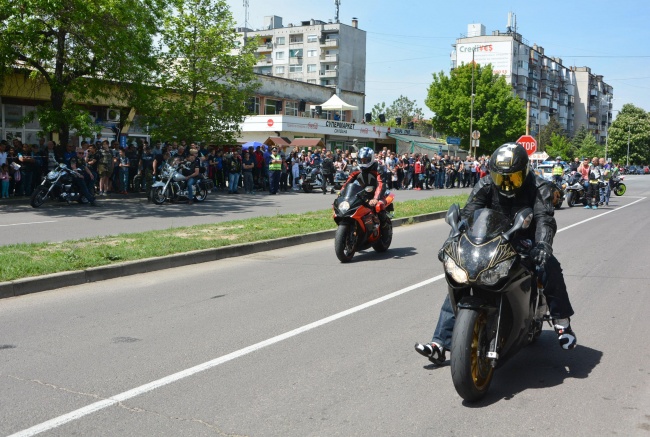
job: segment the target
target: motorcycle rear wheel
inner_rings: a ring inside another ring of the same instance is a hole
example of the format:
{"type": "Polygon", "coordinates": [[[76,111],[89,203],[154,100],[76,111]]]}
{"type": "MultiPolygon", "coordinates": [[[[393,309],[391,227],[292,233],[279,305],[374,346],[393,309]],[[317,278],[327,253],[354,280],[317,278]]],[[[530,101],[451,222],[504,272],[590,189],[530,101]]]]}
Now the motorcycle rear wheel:
{"type": "Polygon", "coordinates": [[[313,188],[310,183],[306,182],[302,185],[302,187],[305,193],[311,193],[313,190],[313,188]]]}
{"type": "Polygon", "coordinates": [[[375,251],[379,253],[384,252],[388,250],[391,244],[392,240],[392,223],[389,222],[386,227],[387,231],[386,232],[382,232],[378,240],[374,242],[372,246],[375,251]]]}
{"type": "Polygon", "coordinates": [[[626,191],[626,185],[622,183],[620,183],[615,187],[614,192],[614,194],[617,196],[622,196],[626,191]]]}
{"type": "Polygon", "coordinates": [[[493,377],[494,369],[487,357],[490,342],[487,334],[487,316],[484,311],[461,309],[458,313],[455,324],[452,337],[451,360],[451,370],[453,383],[458,394],[465,400],[471,402],[481,399],[487,392],[493,377]]]}
{"type": "Polygon", "coordinates": [[[335,252],[337,257],[342,263],[346,263],[352,260],[355,252],[356,238],[354,225],[344,224],[340,224],[337,229],[335,236],[335,252]]]}
{"type": "Polygon", "coordinates": [[[165,192],[164,187],[156,187],[151,189],[151,199],[155,204],[160,205],[164,204],[167,199],[166,193],[165,192]]]}
{"type": "Polygon", "coordinates": [[[202,187],[197,185],[196,188],[195,196],[195,200],[198,202],[204,202],[206,199],[208,195],[208,191],[204,186],[202,187]]]}
{"type": "Polygon", "coordinates": [[[30,199],[30,203],[33,208],[37,208],[41,206],[45,201],[46,200],[47,188],[42,186],[40,186],[36,188],[32,194],[30,199]]]}

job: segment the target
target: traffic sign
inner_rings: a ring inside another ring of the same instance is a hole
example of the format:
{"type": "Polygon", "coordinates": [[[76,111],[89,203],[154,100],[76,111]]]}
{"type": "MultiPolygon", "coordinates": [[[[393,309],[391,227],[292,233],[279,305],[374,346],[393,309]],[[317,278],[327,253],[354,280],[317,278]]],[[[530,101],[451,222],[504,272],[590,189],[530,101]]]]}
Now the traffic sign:
{"type": "Polygon", "coordinates": [[[533,137],[529,135],[522,135],[516,142],[522,145],[525,149],[528,156],[532,155],[537,149],[537,143],[534,137],[533,137]]]}
{"type": "Polygon", "coordinates": [[[458,137],[447,137],[446,140],[447,144],[456,145],[460,145],[461,143],[461,139],[458,137]]]}
{"type": "Polygon", "coordinates": [[[477,140],[480,138],[480,132],[478,130],[474,130],[472,133],[472,139],[477,140]]]}

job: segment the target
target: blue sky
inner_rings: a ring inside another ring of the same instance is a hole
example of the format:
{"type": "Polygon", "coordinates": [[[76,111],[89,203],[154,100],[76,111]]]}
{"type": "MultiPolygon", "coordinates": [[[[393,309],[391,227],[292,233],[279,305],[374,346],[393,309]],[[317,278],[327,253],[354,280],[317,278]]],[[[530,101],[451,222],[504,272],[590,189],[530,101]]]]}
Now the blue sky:
{"type": "MultiPolygon", "coordinates": [[[[614,109],[618,110],[628,102],[650,112],[650,4],[645,0],[587,0],[519,2],[486,1],[442,2],[406,0],[397,1],[375,0],[370,1],[341,0],[340,21],[349,25],[353,16],[359,19],[359,27],[367,33],[366,110],[383,101],[388,105],[401,95],[417,102],[427,115],[432,115],[424,103],[434,71],[449,73],[451,46],[461,34],[466,34],[469,23],[483,23],[489,35],[493,30],[506,31],[508,12],[516,13],[518,32],[531,44],[536,43],[543,47],[547,56],[561,57],[565,66],[588,66],[594,74],[604,75],[604,81],[614,87],[614,109]]],[[[311,19],[329,20],[335,17],[335,0],[249,0],[249,26],[255,29],[262,28],[263,16],[274,15],[282,17],[284,25],[311,19]]],[[[242,26],[244,22],[243,0],[227,0],[238,26],[242,26]]]]}

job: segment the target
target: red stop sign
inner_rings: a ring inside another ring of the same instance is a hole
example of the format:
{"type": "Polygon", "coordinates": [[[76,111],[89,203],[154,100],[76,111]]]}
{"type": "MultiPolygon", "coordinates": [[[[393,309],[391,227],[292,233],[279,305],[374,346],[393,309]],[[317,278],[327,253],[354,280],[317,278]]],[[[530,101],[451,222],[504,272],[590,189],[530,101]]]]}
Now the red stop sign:
{"type": "Polygon", "coordinates": [[[531,155],[536,151],[537,147],[537,143],[536,141],[532,136],[528,135],[522,135],[516,142],[522,145],[525,149],[529,157],[531,155]]]}

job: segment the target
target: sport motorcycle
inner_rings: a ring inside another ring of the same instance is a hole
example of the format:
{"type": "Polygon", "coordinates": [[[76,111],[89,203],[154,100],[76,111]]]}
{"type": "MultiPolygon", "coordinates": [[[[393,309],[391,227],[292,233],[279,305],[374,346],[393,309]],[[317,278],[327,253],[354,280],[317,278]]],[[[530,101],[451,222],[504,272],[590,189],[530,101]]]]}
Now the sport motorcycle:
{"type": "Polygon", "coordinates": [[[587,205],[586,189],[585,191],[584,180],[581,173],[573,171],[569,177],[567,182],[567,186],[565,192],[566,201],[568,206],[572,207],[579,204],[583,205],[587,205]]]}
{"type": "Polygon", "coordinates": [[[446,221],[451,227],[450,238],[441,253],[450,299],[456,318],[452,337],[451,356],[451,370],[453,383],[458,394],[467,401],[477,401],[485,395],[492,381],[495,369],[517,353],[521,348],[535,341],[541,333],[544,321],[550,321],[546,300],[534,264],[528,255],[532,246],[532,241],[517,238],[517,232],[531,226],[533,212],[531,208],[526,208],[518,212],[512,222],[507,216],[490,209],[479,209],[467,220],[460,220],[460,208],[454,203],[447,213],[446,221]]]}
{"type": "Polygon", "coordinates": [[[391,218],[394,208],[393,204],[394,194],[386,192],[386,224],[382,230],[380,226],[379,213],[379,204],[372,208],[368,203],[374,197],[375,187],[371,186],[364,187],[356,180],[346,185],[336,198],[333,204],[333,218],[338,226],[335,235],[335,252],[338,259],[344,263],[349,262],[357,251],[365,250],[371,247],[378,252],[386,252],[391,244],[393,231],[391,218]]]}
{"type": "Polygon", "coordinates": [[[625,176],[621,175],[617,176],[615,176],[611,178],[610,184],[612,192],[617,196],[623,196],[626,191],[626,186],[623,182],[625,176]]]}
{"type": "Polygon", "coordinates": [[[319,190],[322,189],[323,182],[323,178],[320,165],[315,165],[313,166],[306,164],[302,168],[300,174],[300,179],[298,183],[302,188],[305,193],[311,193],[315,189],[319,190]]]}

